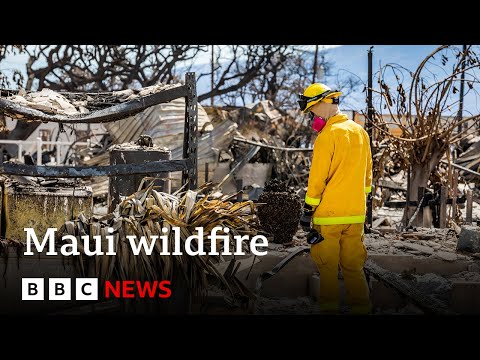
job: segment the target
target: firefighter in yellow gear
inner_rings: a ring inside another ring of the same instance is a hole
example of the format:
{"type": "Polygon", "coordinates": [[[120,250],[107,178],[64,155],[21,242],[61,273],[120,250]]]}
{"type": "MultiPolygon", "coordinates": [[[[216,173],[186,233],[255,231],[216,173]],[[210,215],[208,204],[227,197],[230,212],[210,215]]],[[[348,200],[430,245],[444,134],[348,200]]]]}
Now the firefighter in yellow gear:
{"type": "Polygon", "coordinates": [[[304,213],[300,222],[305,231],[309,230],[313,221],[313,228],[319,232],[323,240],[311,246],[311,256],[319,269],[320,277],[320,292],[319,297],[320,307],[323,312],[334,313],[339,311],[339,295],[338,268],[340,264],[346,291],[346,300],[352,314],[368,314],[371,310],[369,291],[363,268],[367,255],[363,242],[364,236],[364,224],[366,217],[366,196],[371,192],[372,182],[372,160],[369,136],[361,126],[348,118],[339,108],[338,101],[341,92],[335,91],[323,84],[316,83],[309,86],[300,97],[298,102],[302,111],[311,115],[314,129],[319,132],[314,144],[312,162],[308,182],[308,188],[305,198],[304,213]]]}

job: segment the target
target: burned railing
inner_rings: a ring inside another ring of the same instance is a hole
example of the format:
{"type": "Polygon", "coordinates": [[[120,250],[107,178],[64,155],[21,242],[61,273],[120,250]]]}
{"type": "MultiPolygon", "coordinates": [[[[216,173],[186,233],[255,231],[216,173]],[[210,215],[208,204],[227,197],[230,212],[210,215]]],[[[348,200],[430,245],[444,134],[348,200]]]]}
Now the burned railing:
{"type": "Polygon", "coordinates": [[[146,96],[83,115],[76,116],[54,115],[47,114],[40,111],[19,105],[9,100],[0,98],[0,112],[16,118],[21,114],[21,120],[63,123],[103,123],[126,119],[152,106],[162,103],[168,102],[181,97],[185,97],[185,119],[183,149],[183,160],[173,160],[153,161],[148,163],[134,164],[124,164],[105,166],[42,166],[5,163],[0,163],[0,174],[32,176],[37,177],[78,177],[111,176],[137,174],[148,174],[162,172],[182,171],[182,185],[187,184],[187,188],[192,189],[197,186],[197,143],[198,111],[195,72],[188,72],[185,77],[185,84],[171,88],[146,96]]]}

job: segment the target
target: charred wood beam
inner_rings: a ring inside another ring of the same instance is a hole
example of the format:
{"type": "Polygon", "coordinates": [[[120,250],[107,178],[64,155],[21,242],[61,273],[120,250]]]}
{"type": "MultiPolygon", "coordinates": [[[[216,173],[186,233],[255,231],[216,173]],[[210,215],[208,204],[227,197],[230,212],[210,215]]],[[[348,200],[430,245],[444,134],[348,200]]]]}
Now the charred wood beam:
{"type": "Polygon", "coordinates": [[[290,152],[309,152],[313,151],[313,148],[288,148],[273,146],[244,139],[236,137],[234,137],[233,141],[236,142],[245,143],[265,148],[290,152]]]}
{"type": "Polygon", "coordinates": [[[37,121],[63,123],[104,123],[124,119],[138,113],[151,106],[171,101],[178,98],[188,96],[186,86],[179,86],[168,89],[143,97],[138,98],[130,101],[86,114],[73,116],[57,115],[47,114],[41,111],[23,106],[9,100],[0,98],[0,112],[6,115],[19,120],[37,121]],[[17,115],[23,116],[19,119],[17,115]]]}
{"type": "Polygon", "coordinates": [[[238,171],[242,168],[257,154],[260,149],[259,145],[254,147],[251,147],[245,156],[239,161],[235,163],[230,171],[215,187],[220,188],[234,173],[238,171]]]}
{"type": "MultiPolygon", "coordinates": [[[[456,168],[464,171],[475,175],[480,176],[480,173],[465,167],[459,165],[454,163],[451,163],[452,166],[456,168]]],[[[440,161],[443,163],[448,164],[448,161],[442,160],[440,161]]]]}
{"type": "Polygon", "coordinates": [[[155,161],[146,163],[132,164],[121,164],[105,166],[90,166],[86,167],[64,166],[39,166],[18,164],[4,163],[0,165],[0,174],[17,175],[40,177],[84,177],[130,175],[135,174],[148,174],[162,172],[166,172],[183,171],[189,168],[190,164],[189,160],[170,160],[168,161],[155,161]]]}
{"type": "Polygon", "coordinates": [[[377,183],[377,187],[386,188],[394,190],[398,190],[405,191],[407,190],[406,186],[397,183],[392,181],[381,179],[379,179],[377,183]]]}

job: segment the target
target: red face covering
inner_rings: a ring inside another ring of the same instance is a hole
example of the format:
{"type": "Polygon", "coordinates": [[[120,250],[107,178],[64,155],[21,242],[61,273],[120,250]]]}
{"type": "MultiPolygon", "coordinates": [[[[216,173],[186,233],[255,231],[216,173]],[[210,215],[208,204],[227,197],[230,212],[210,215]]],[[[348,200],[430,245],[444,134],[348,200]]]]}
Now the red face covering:
{"type": "Polygon", "coordinates": [[[318,116],[315,116],[313,119],[312,125],[312,129],[317,132],[319,132],[323,129],[326,124],[326,121],[322,118],[318,116]]]}

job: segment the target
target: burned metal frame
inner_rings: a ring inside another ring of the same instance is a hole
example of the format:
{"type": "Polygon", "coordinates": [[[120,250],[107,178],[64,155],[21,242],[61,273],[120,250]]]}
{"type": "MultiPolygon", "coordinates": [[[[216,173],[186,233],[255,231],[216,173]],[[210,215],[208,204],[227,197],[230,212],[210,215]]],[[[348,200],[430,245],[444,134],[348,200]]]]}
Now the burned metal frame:
{"type": "Polygon", "coordinates": [[[105,166],[88,166],[84,167],[64,166],[40,166],[4,163],[0,165],[0,174],[18,175],[38,177],[82,177],[105,176],[116,176],[136,174],[146,174],[162,172],[185,171],[183,170],[190,167],[190,160],[164,160],[162,161],[155,161],[146,163],[132,164],[121,164],[105,166]]]}
{"type": "Polygon", "coordinates": [[[31,109],[13,102],[9,100],[0,98],[0,111],[6,115],[16,118],[15,114],[23,116],[22,120],[41,122],[52,122],[69,124],[80,123],[101,123],[112,122],[117,120],[121,120],[134,115],[142,111],[151,106],[171,101],[178,98],[188,96],[186,84],[160,91],[156,93],[115,105],[84,115],[75,115],[71,116],[63,115],[51,115],[35,109],[31,109]]]}
{"type": "Polygon", "coordinates": [[[0,111],[8,116],[14,114],[22,115],[22,120],[64,123],[103,123],[121,120],[138,113],[151,106],[171,101],[181,97],[185,97],[185,122],[182,160],[157,161],[140,164],[122,164],[106,166],[81,167],[73,166],[41,166],[6,163],[0,163],[0,174],[46,177],[82,177],[145,174],[164,172],[182,171],[182,185],[187,184],[188,190],[197,187],[197,173],[198,151],[197,147],[198,109],[195,74],[194,72],[187,72],[185,78],[185,84],[164,90],[157,93],[97,111],[83,117],[75,116],[49,115],[37,110],[27,108],[14,103],[8,100],[0,98],[0,111]]]}
{"type": "Polygon", "coordinates": [[[195,74],[193,73],[186,73],[185,84],[187,92],[185,100],[186,101],[185,108],[185,122],[184,133],[183,154],[183,158],[191,160],[191,165],[183,171],[182,178],[182,185],[188,182],[188,188],[192,189],[197,187],[198,173],[197,165],[198,161],[197,147],[198,149],[198,141],[196,136],[198,128],[198,107],[195,74]],[[188,138],[188,142],[184,140],[188,138]]]}

